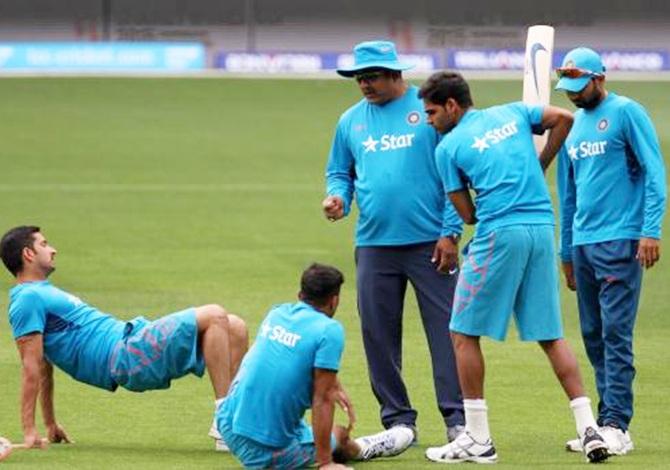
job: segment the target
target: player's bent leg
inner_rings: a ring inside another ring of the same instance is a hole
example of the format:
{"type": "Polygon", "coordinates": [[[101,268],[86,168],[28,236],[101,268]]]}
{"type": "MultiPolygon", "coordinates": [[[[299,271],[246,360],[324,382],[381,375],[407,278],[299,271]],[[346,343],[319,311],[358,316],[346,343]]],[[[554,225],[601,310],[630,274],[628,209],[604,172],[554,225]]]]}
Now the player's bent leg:
{"type": "Polygon", "coordinates": [[[229,321],[227,313],[220,305],[210,304],[195,309],[201,349],[214,391],[217,400],[226,396],[231,381],[230,352],[229,321]]]}
{"type": "Polygon", "coordinates": [[[231,379],[234,378],[238,370],[242,360],[249,347],[249,338],[248,329],[245,322],[239,316],[232,314],[228,314],[229,332],[230,356],[230,371],[231,379]]]}

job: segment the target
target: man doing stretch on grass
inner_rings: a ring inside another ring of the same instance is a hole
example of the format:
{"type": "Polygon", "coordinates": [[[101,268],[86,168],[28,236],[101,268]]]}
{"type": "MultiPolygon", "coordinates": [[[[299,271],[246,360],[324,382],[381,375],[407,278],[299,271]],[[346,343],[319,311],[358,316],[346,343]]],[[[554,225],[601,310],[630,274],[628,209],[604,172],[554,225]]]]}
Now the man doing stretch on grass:
{"type": "Polygon", "coordinates": [[[201,377],[207,368],[214,390],[215,399],[220,400],[226,395],[231,380],[247,348],[248,339],[244,322],[217,305],[206,305],[188,309],[151,321],[141,317],[128,321],[121,321],[85,303],[77,297],[58,288],[49,282],[48,277],[55,269],[55,250],[36,226],[20,226],[9,230],[0,241],[0,255],[7,269],[16,277],[17,283],[10,291],[9,318],[22,363],[21,416],[25,445],[30,448],[38,446],[41,440],[35,425],[35,407],[39,395],[48,438],[52,442],[71,442],[67,434],[56,418],[53,405],[54,385],[52,364],[57,366],[76,380],[112,392],[119,386],[134,392],[169,388],[171,380],[192,373],[201,377]]]}

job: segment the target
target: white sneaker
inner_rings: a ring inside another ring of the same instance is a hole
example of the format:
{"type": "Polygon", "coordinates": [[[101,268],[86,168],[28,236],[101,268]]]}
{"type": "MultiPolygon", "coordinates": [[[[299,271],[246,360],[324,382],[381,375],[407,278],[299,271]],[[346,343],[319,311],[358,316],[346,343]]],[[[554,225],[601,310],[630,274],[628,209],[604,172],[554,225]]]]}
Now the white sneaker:
{"type": "Polygon", "coordinates": [[[584,432],[583,436],[581,437],[581,441],[583,452],[586,457],[588,462],[593,463],[599,463],[605,461],[609,456],[607,444],[604,439],[597,430],[592,427],[587,427],[584,432]]]}
{"type": "Polygon", "coordinates": [[[463,425],[454,425],[456,426],[448,427],[447,430],[447,438],[448,442],[453,442],[461,433],[465,432],[465,426],[463,425]]]}
{"type": "Polygon", "coordinates": [[[219,432],[216,425],[215,419],[212,424],[207,435],[215,440],[215,450],[219,452],[231,452],[225,441],[219,432]]]}
{"type": "Polygon", "coordinates": [[[484,443],[479,443],[472,438],[468,432],[462,432],[455,440],[441,447],[431,447],[426,450],[425,457],[432,461],[443,463],[452,463],[471,462],[483,464],[492,464],[497,462],[497,455],[496,450],[490,438],[484,443]]]}
{"type": "Polygon", "coordinates": [[[389,457],[397,455],[405,451],[412,443],[414,439],[414,431],[409,427],[401,425],[396,425],[380,433],[355,439],[355,442],[360,446],[361,450],[358,457],[359,460],[368,460],[380,457],[389,457]]]}
{"type": "Polygon", "coordinates": [[[614,455],[624,455],[633,450],[634,446],[632,440],[628,431],[625,432],[619,428],[607,425],[600,428],[599,431],[604,440],[607,445],[609,454],[614,455]]]}
{"type": "MultiPolygon", "coordinates": [[[[608,453],[611,455],[624,455],[633,450],[634,446],[632,440],[628,431],[624,432],[617,428],[610,426],[604,426],[598,429],[608,448],[608,453]]],[[[566,451],[575,452],[581,453],[583,450],[582,444],[580,439],[574,439],[566,442],[566,451]]]]}

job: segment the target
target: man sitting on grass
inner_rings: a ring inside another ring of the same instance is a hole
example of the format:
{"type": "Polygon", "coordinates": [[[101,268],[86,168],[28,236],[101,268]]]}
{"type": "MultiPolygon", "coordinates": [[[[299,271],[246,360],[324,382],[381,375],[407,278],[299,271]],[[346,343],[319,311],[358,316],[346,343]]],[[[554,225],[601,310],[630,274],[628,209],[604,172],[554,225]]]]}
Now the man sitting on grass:
{"type": "Polygon", "coordinates": [[[16,277],[17,283],[10,291],[9,319],[22,362],[21,417],[26,448],[39,447],[41,440],[35,425],[35,407],[39,395],[48,438],[52,442],[70,442],[68,435],[56,419],[53,403],[54,384],[52,363],[79,381],[111,391],[120,386],[135,392],[169,388],[171,380],[192,373],[201,377],[207,367],[217,401],[222,400],[248,346],[248,335],[243,320],[226,312],[221,306],[212,304],[183,310],[152,321],[139,317],[129,321],[121,321],[85,303],[77,297],[54,286],[47,279],[55,269],[55,250],[36,226],[19,226],[8,231],[0,242],[0,255],[7,269],[16,277]]]}
{"type": "Polygon", "coordinates": [[[303,272],[298,302],[278,305],[272,308],[260,326],[254,345],[244,359],[228,395],[216,411],[218,429],[231,451],[245,468],[297,469],[310,466],[315,463],[319,469],[328,470],[347,469],[341,463],[351,460],[367,460],[378,457],[396,455],[407,449],[412,442],[414,434],[410,427],[397,426],[375,435],[352,440],[349,436],[355,420],[353,406],[337,378],[344,344],[344,332],[341,324],[332,318],[339,304],[340,287],[344,280],[342,273],[333,267],[313,263],[303,272]],[[348,413],[349,427],[333,426],[335,402],[348,413]],[[312,428],[302,420],[308,407],[312,409],[312,428]]]}

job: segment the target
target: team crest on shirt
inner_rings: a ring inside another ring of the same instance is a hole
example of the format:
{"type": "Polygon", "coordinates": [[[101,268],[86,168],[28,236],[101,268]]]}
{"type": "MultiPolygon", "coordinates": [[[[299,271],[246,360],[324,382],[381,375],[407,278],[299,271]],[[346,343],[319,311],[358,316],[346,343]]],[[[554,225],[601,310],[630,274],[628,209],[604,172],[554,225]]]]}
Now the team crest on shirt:
{"type": "Polygon", "coordinates": [[[416,111],[411,111],[407,116],[406,120],[408,124],[413,125],[418,125],[421,121],[421,117],[420,113],[416,111]]]}
{"type": "Polygon", "coordinates": [[[597,130],[602,132],[606,130],[608,128],[609,124],[608,120],[606,118],[602,118],[597,124],[597,130]]]}

